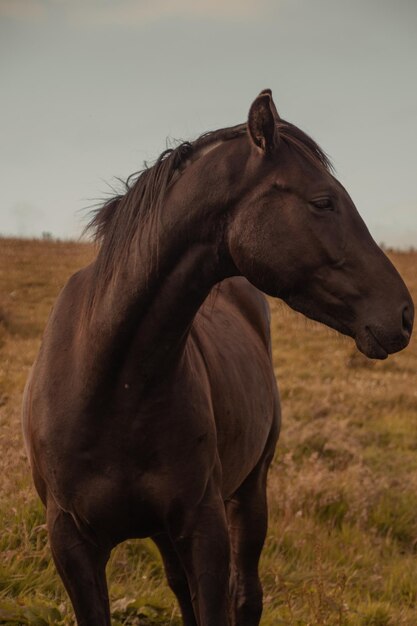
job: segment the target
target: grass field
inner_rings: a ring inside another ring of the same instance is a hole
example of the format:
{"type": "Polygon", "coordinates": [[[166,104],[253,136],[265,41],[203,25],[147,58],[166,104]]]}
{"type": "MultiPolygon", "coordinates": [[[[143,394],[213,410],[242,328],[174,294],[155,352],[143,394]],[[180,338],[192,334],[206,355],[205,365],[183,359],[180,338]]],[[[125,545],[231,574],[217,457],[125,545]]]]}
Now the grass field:
{"type": "MultiPolygon", "coordinates": [[[[283,431],[269,480],[270,526],[262,561],[262,576],[265,594],[263,626],[288,625],[416,626],[417,617],[417,345],[414,340],[406,351],[381,362],[371,362],[356,352],[353,342],[303,318],[277,302],[272,302],[272,326],[275,368],[281,391],[283,410],[283,431]]],[[[94,252],[90,245],[64,242],[0,240],[0,624],[73,625],[71,607],[50,559],[43,512],[31,482],[20,431],[21,396],[28,370],[35,357],[50,307],[68,276],[91,259],[94,252]]],[[[115,549],[108,568],[114,625],[180,625],[176,602],[165,584],[160,558],[150,542],[129,541],[115,549]]],[[[416,299],[417,293],[417,253],[396,253],[391,255],[416,299]]]]}

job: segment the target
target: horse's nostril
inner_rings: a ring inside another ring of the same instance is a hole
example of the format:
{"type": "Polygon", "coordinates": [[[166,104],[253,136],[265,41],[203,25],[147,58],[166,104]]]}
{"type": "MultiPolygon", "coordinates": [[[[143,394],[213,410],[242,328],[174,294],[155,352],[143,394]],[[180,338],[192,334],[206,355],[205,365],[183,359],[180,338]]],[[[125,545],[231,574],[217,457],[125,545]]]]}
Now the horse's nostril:
{"type": "Polygon", "coordinates": [[[407,332],[410,336],[412,331],[413,323],[413,316],[409,306],[407,305],[403,308],[402,317],[403,330],[407,332]]]}

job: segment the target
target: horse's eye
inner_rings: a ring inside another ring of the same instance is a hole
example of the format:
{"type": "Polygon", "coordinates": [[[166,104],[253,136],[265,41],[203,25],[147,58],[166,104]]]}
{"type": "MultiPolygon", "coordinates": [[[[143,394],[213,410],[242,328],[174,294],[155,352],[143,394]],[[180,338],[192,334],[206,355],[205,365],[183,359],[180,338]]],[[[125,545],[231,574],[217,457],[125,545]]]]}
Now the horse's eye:
{"type": "Polygon", "coordinates": [[[329,198],[321,198],[310,202],[317,209],[330,211],[334,209],[333,203],[331,199],[329,198]]]}

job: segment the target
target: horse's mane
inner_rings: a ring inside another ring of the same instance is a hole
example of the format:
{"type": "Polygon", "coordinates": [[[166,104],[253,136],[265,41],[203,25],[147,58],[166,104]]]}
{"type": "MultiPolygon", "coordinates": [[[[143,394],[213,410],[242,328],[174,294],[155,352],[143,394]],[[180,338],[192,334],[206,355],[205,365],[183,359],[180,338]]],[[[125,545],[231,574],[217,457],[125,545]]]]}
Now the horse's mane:
{"type": "Polygon", "coordinates": [[[116,266],[120,266],[121,256],[128,253],[133,240],[140,230],[141,225],[148,219],[156,219],[160,212],[166,192],[176,173],[180,173],[185,167],[199,152],[213,143],[226,141],[245,134],[245,124],[204,133],[193,142],[185,141],[172,148],[165,149],[151,167],[145,163],[144,169],[130,175],[126,181],[121,181],[124,188],[123,192],[111,197],[102,205],[93,211],[93,215],[85,230],[86,234],[92,232],[94,240],[100,244],[100,249],[95,263],[96,281],[101,282],[112,275],[116,266]]]}
{"type": "MultiPolygon", "coordinates": [[[[101,244],[95,264],[95,283],[99,285],[107,282],[123,264],[123,258],[128,256],[133,240],[140,235],[141,227],[147,220],[158,220],[167,190],[177,173],[181,173],[188,163],[198,156],[199,152],[215,143],[227,141],[245,135],[247,131],[246,123],[235,126],[205,133],[192,142],[185,141],[172,148],[165,150],[151,167],[146,164],[144,169],[129,176],[123,184],[124,188],[123,192],[110,198],[94,212],[93,216],[86,228],[86,232],[91,232],[95,241],[101,244]]],[[[297,150],[302,155],[317,166],[332,172],[332,165],[327,155],[314,140],[296,126],[280,119],[278,126],[280,139],[297,150]]]]}

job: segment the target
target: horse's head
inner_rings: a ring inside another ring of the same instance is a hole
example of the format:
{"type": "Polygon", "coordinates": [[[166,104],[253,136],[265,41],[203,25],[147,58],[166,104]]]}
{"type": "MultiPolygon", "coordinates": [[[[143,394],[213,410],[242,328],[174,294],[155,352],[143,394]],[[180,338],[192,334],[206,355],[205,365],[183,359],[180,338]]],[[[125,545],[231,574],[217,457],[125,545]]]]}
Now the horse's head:
{"type": "Polygon", "coordinates": [[[229,251],[237,269],[265,293],[282,298],[293,308],[355,339],[358,349],[369,357],[382,359],[406,346],[411,336],[414,312],[413,302],[403,281],[390,261],[374,241],[345,189],[334,177],[325,155],[313,141],[298,129],[280,119],[273,102],[271,92],[266,90],[254,101],[249,112],[248,135],[252,147],[245,176],[253,182],[236,207],[229,228],[229,251]]]}

